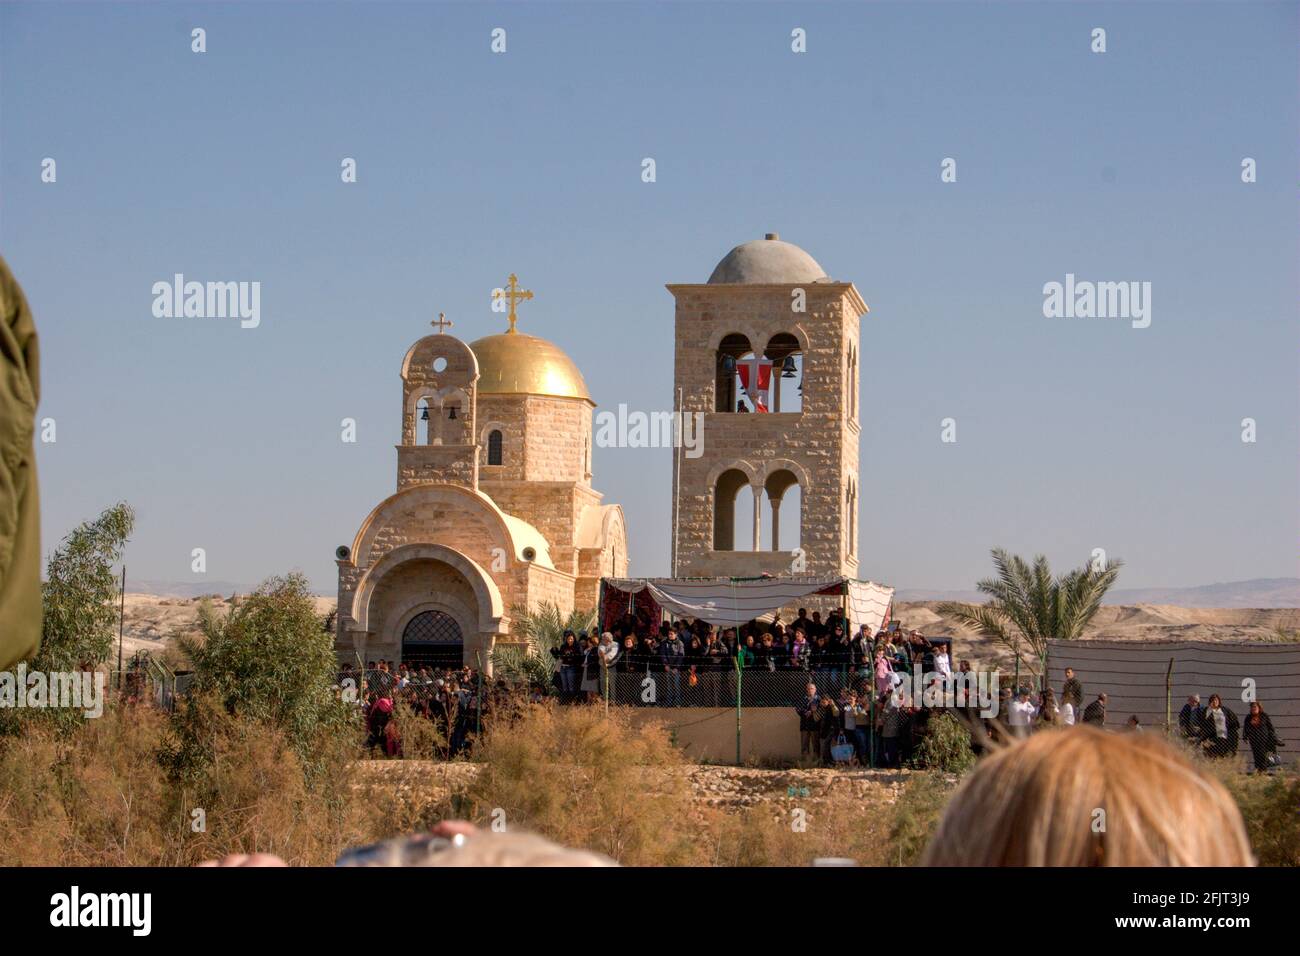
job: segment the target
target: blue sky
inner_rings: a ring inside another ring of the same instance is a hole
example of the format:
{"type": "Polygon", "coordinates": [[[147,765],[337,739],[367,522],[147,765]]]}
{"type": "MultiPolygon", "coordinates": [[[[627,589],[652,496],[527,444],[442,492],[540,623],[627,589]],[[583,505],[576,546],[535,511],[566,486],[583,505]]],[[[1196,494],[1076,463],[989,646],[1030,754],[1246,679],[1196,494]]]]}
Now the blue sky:
{"type": "MultiPolygon", "coordinates": [[[[1097,546],[1128,561],[1120,587],[1172,586],[1297,574],[1297,404],[1297,4],[194,4],[14,5],[0,6],[0,249],[26,289],[42,336],[42,415],[56,419],[58,442],[38,447],[45,546],[119,498],[140,512],[127,560],[132,577],[191,582],[190,549],[205,547],[210,579],[245,583],[298,567],[325,593],[334,590],[333,550],[394,486],[402,354],[443,310],[466,341],[503,328],[488,295],[513,270],[538,297],[521,310],[521,328],[559,343],[576,360],[601,408],[668,409],[672,400],[672,282],[702,282],[730,247],[773,230],[808,250],[834,278],[853,280],[872,309],[863,323],[861,575],[903,587],[965,588],[987,573],[995,544],[1076,566],[1097,546]],[[151,285],[174,275],[262,282],[261,323],[153,318],[151,285]],[[1152,282],[1152,326],[1138,331],[1122,320],[1044,318],[1042,286],[1065,277],[1152,282]],[[359,183],[340,183],[342,157],[358,159],[359,183]],[[358,420],[357,444],[338,440],[342,417],[358,420]],[[508,53],[490,53],[492,28],[507,29],[508,53]],[[1242,157],[1258,161],[1258,183],[1240,182],[1242,157]],[[958,182],[940,183],[942,158],[957,159],[958,182]],[[1089,51],[1092,28],[1107,29],[1107,53],[1089,51]],[[792,28],[807,30],[808,53],[790,52],[792,28]],[[58,183],[40,182],[43,158],[57,159],[58,183]],[[208,53],[190,52],[194,26],[206,28],[208,53]],[[941,419],[957,420],[957,443],[940,442],[941,419]],[[657,183],[641,182],[642,158],[657,160],[657,183]],[[1258,442],[1240,441],[1244,417],[1257,420],[1258,442]]],[[[668,573],[671,459],[667,450],[596,449],[595,484],[628,513],[633,573],[668,573]]]]}

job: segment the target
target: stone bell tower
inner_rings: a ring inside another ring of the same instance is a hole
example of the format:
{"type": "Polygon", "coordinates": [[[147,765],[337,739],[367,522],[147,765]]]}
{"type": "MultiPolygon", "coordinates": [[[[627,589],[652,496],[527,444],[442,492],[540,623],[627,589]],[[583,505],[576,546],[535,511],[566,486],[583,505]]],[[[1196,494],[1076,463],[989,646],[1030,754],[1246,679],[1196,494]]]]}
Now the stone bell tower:
{"type": "Polygon", "coordinates": [[[720,261],[706,284],[668,284],[675,301],[675,407],[688,414],[703,413],[702,453],[693,458],[679,450],[674,457],[673,502],[673,576],[839,575],[858,576],[859,407],[859,323],[868,308],[853,283],[831,280],[805,250],[771,235],[737,246],[720,261]],[[738,514],[737,499],[747,487],[753,500],[752,514],[738,514]],[[780,539],[781,524],[799,527],[799,542],[780,539]],[[795,485],[799,491],[798,523],[790,520],[795,485]]]}

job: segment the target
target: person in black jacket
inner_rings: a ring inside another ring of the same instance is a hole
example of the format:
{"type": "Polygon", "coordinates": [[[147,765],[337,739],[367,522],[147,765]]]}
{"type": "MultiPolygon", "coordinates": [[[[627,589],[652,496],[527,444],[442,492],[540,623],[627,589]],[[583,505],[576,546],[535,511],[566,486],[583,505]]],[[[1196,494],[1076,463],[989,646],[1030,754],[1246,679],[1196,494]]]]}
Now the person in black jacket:
{"type": "Polygon", "coordinates": [[[1099,727],[1104,727],[1108,697],[1105,693],[1101,693],[1094,702],[1085,709],[1082,716],[1082,723],[1089,724],[1099,727]]]}
{"type": "Polygon", "coordinates": [[[1189,740],[1198,740],[1201,734],[1204,709],[1201,705],[1199,694],[1192,694],[1188,699],[1186,703],[1180,711],[1178,721],[1179,730],[1183,737],[1189,740]]]}
{"type": "Polygon", "coordinates": [[[550,649],[551,656],[558,658],[561,696],[562,701],[571,702],[578,691],[579,675],[583,657],[583,649],[578,645],[574,631],[565,630],[560,646],[550,649]]]}
{"type": "Polygon", "coordinates": [[[801,756],[810,755],[819,756],[818,711],[820,700],[816,685],[810,682],[806,688],[806,696],[795,708],[800,720],[800,734],[801,756]]]}
{"type": "Polygon", "coordinates": [[[1262,705],[1257,702],[1251,702],[1249,714],[1242,727],[1242,735],[1251,747],[1255,772],[1264,773],[1270,770],[1269,757],[1275,753],[1279,743],[1271,718],[1264,712],[1262,705]]]}
{"type": "Polygon", "coordinates": [[[1236,715],[1230,710],[1223,707],[1221,697],[1217,694],[1212,694],[1209,700],[1209,704],[1202,717],[1202,735],[1206,755],[1214,760],[1234,756],[1238,750],[1240,723],[1236,715]]]}

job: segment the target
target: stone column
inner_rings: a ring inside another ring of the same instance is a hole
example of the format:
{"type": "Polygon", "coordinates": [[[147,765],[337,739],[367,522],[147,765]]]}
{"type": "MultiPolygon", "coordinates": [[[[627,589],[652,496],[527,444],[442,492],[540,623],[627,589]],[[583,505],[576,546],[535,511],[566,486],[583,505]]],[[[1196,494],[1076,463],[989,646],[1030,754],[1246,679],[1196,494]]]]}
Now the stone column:
{"type": "Polygon", "coordinates": [[[771,499],[772,539],[772,551],[779,551],[779,509],[781,502],[780,498],[771,499]]]}
{"type": "Polygon", "coordinates": [[[761,550],[761,511],[763,487],[759,485],[751,485],[753,500],[753,538],[752,549],[755,553],[761,550]]]}

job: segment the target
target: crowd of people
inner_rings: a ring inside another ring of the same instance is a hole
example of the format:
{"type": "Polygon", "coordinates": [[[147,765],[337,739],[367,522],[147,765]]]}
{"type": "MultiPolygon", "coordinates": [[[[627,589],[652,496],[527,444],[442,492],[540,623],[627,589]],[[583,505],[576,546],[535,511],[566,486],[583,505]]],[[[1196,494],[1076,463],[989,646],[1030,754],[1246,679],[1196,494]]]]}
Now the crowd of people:
{"type": "MultiPolygon", "coordinates": [[[[828,765],[846,762],[891,767],[904,765],[925,737],[932,710],[913,699],[904,682],[895,689],[894,663],[878,642],[874,668],[860,671],[834,695],[809,682],[804,698],[797,705],[802,755],[828,765]]],[[[976,702],[968,700],[961,707],[949,698],[942,709],[959,717],[969,732],[971,747],[978,755],[1011,740],[1024,739],[1041,730],[1083,725],[1105,729],[1109,696],[1103,691],[1085,706],[1083,685],[1073,668],[1066,668],[1060,696],[1047,684],[1035,695],[1028,687],[1000,687],[997,716],[985,716],[976,702]]],[[[1179,717],[1179,731],[1187,744],[1212,760],[1234,758],[1242,738],[1250,745],[1254,772],[1267,773],[1282,765],[1277,752],[1282,743],[1260,701],[1252,702],[1244,722],[1223,704],[1221,696],[1213,693],[1204,707],[1198,694],[1189,698],[1179,717]]],[[[910,666],[902,660],[900,671],[919,665],[926,674],[947,670],[937,663],[946,649],[932,647],[916,655],[910,666]]],[[[1146,732],[1138,716],[1130,715],[1121,728],[1127,732],[1146,732]]],[[[970,673],[970,662],[961,660],[957,673],[970,673]]]]}
{"type": "Polygon", "coordinates": [[[873,636],[864,624],[855,633],[840,611],[831,612],[823,622],[821,614],[801,608],[793,621],[752,622],[736,627],[722,628],[699,619],[655,624],[628,613],[600,635],[565,631],[559,645],[550,650],[555,670],[555,687],[564,702],[593,701],[607,691],[609,674],[653,675],[662,690],[656,702],[671,707],[683,702],[683,691],[711,673],[730,672],[738,669],[774,672],[807,672],[813,674],[858,674],[868,669],[882,676],[919,667],[926,671],[952,672],[946,640],[929,641],[916,632],[882,631],[873,636]]]}
{"type": "MultiPolygon", "coordinates": [[[[1200,694],[1191,695],[1179,713],[1178,732],[1186,743],[1210,759],[1227,759],[1235,757],[1243,737],[1251,747],[1254,771],[1264,773],[1281,766],[1277,751],[1282,745],[1270,717],[1259,701],[1251,702],[1244,724],[1232,710],[1224,706],[1221,696],[1215,692],[1202,706],[1200,694]]],[[[1003,688],[1000,711],[1006,715],[1006,727],[1011,737],[1026,737],[1038,729],[1082,723],[1102,728],[1106,725],[1109,696],[1103,691],[1084,707],[1084,687],[1073,669],[1066,667],[1060,699],[1048,685],[1035,696],[1023,686],[1014,693],[1008,688],[1003,688]]],[[[1137,715],[1130,715],[1123,724],[1123,730],[1140,733],[1146,730],[1137,715]]]]}
{"type": "Polygon", "coordinates": [[[373,753],[377,750],[390,757],[402,757],[401,723],[397,717],[397,704],[404,704],[414,718],[431,720],[446,743],[444,755],[449,758],[468,751],[489,715],[504,705],[510,692],[504,681],[490,681],[472,667],[439,668],[413,663],[380,660],[368,662],[363,673],[356,672],[350,664],[345,664],[339,676],[339,687],[354,691],[347,699],[357,703],[367,734],[367,748],[373,753]]]}
{"type": "Polygon", "coordinates": [[[1223,706],[1220,694],[1211,694],[1203,706],[1200,694],[1192,694],[1179,712],[1178,725],[1180,735],[1193,746],[1200,749],[1208,756],[1220,759],[1234,756],[1238,750],[1242,738],[1250,746],[1253,770],[1258,773],[1268,773],[1280,766],[1281,761],[1277,752],[1282,745],[1271,719],[1259,701],[1252,701],[1243,722],[1234,712],[1223,706]]]}
{"type": "MultiPolygon", "coordinates": [[[[834,612],[823,622],[819,613],[802,610],[790,624],[756,622],[725,629],[698,620],[649,625],[629,615],[598,636],[567,631],[552,650],[553,688],[531,687],[531,698],[554,695],[563,703],[599,701],[608,691],[611,674],[653,675],[660,692],[654,703],[673,707],[685,702],[684,691],[712,674],[738,669],[806,673],[809,679],[796,703],[802,756],[828,765],[847,763],[891,767],[907,764],[925,737],[933,709],[912,698],[908,680],[913,673],[953,676],[949,641],[895,628],[870,635],[865,625],[851,635],[844,617],[834,612]]],[[[369,748],[394,757],[401,755],[401,729],[393,714],[400,701],[415,715],[435,722],[450,758],[469,749],[486,716],[511,696],[505,681],[490,682],[471,667],[441,668],[383,660],[368,662],[362,674],[345,665],[339,684],[360,688],[356,698],[367,729],[369,748]]],[[[1027,738],[1039,730],[1083,724],[1105,729],[1109,699],[1103,691],[1085,705],[1084,686],[1074,669],[1066,667],[1059,695],[1048,684],[1035,693],[1026,687],[1000,687],[996,717],[984,716],[977,701],[946,701],[943,709],[962,719],[977,754],[1014,739],[1027,738]]],[[[1200,695],[1191,695],[1178,716],[1180,737],[1212,760],[1236,756],[1242,739],[1249,744],[1255,772],[1268,772],[1281,765],[1277,752],[1282,743],[1261,703],[1253,701],[1243,721],[1214,693],[1203,706],[1200,695]]],[[[1146,731],[1134,714],[1123,723],[1123,730],[1138,733],[1146,731]]],[[[961,660],[956,674],[971,673],[970,661],[961,660]]]]}

